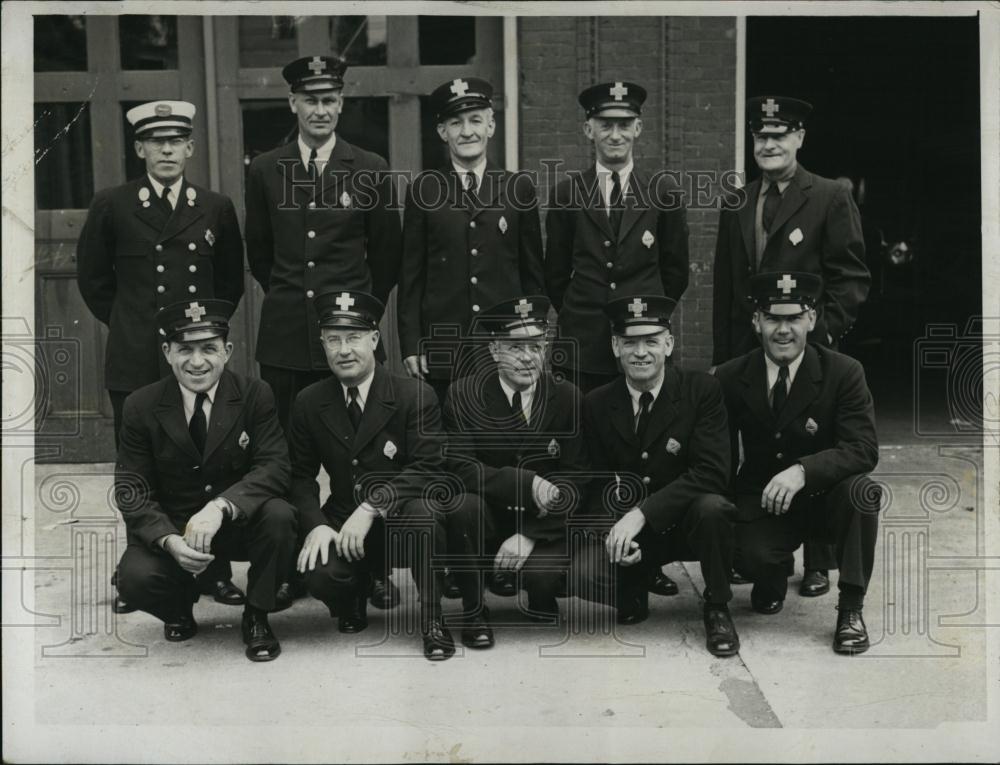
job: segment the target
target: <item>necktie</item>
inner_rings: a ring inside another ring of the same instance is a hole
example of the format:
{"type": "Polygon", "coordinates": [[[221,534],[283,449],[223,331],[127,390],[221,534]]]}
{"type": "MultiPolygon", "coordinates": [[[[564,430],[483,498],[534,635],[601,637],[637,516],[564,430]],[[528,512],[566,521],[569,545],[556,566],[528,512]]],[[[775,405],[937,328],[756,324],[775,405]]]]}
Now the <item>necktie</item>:
{"type": "Polygon", "coordinates": [[[464,174],[462,179],[464,192],[473,206],[478,206],[477,179],[474,172],[469,171],[464,174]]]}
{"type": "Polygon", "coordinates": [[[772,408],[775,415],[779,415],[787,399],[787,383],[789,375],[788,367],[783,365],[778,368],[778,379],[773,389],[772,398],[772,408]]]}
{"type": "Polygon", "coordinates": [[[640,394],[639,405],[639,409],[635,423],[635,430],[639,440],[641,442],[645,434],[648,425],[653,397],[651,392],[647,391],[640,394]]]}
{"type": "Polygon", "coordinates": [[[160,197],[160,203],[161,207],[168,216],[172,215],[173,209],[170,200],[171,188],[166,186],[162,190],[160,197]]]}
{"type": "Polygon", "coordinates": [[[308,164],[308,169],[310,176],[315,177],[318,170],[317,161],[317,152],[316,148],[312,148],[310,154],[308,164]]]}
{"type": "Polygon", "coordinates": [[[348,388],[348,395],[349,401],[347,409],[349,418],[356,433],[358,429],[362,418],[362,410],[358,401],[358,388],[353,386],[348,388]]]}
{"type": "Polygon", "coordinates": [[[612,172],[612,184],[609,205],[609,220],[613,233],[617,236],[620,230],[622,214],[622,206],[623,198],[621,180],[618,172],[612,172]]]}
{"type": "Polygon", "coordinates": [[[192,417],[189,423],[189,433],[195,445],[200,453],[204,452],[207,434],[207,419],[203,407],[204,403],[208,398],[206,393],[197,393],[196,396],[194,410],[192,417]]]}
{"type": "Polygon", "coordinates": [[[762,224],[765,231],[770,233],[773,222],[781,202],[781,192],[776,183],[772,183],[769,187],[765,195],[764,203],[762,213],[762,224]]]}
{"type": "Polygon", "coordinates": [[[519,391],[515,391],[512,397],[512,401],[511,405],[512,411],[517,421],[517,427],[527,427],[527,421],[524,414],[521,392],[519,391]]]}

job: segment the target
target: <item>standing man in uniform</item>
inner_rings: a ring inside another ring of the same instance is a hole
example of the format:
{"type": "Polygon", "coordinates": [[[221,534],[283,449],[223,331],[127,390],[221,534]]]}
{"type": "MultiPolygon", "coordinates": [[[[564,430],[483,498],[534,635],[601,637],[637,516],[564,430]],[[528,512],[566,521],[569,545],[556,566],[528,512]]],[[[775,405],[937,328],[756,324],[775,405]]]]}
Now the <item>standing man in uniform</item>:
{"type": "Polygon", "coordinates": [[[385,577],[389,563],[386,518],[430,527],[430,547],[418,544],[412,559],[398,563],[410,565],[420,598],[424,656],[433,661],[448,659],[455,651],[454,641],[442,618],[443,574],[431,575],[432,558],[445,557],[449,551],[449,540],[479,539],[482,513],[479,498],[458,491],[444,508],[428,495],[428,487],[443,480],[445,439],[438,403],[429,386],[416,379],[394,376],[374,360],[384,305],[372,295],[354,290],[338,290],[321,295],[314,303],[319,317],[317,327],[333,375],[305,388],[296,399],[289,434],[292,464],[291,501],[296,502],[305,539],[298,561],[298,570],[304,573],[308,592],[331,608],[341,633],[356,633],[366,628],[367,581],[372,575],[385,577]],[[321,465],[330,477],[330,496],[321,506],[317,478],[321,465]]]}
{"type": "MultiPolygon", "coordinates": [[[[632,82],[607,82],[585,89],[578,98],[586,116],[582,131],[595,146],[595,165],[560,182],[554,189],[546,219],[547,238],[545,264],[546,291],[558,313],[559,337],[576,341],[575,368],[560,369],[586,393],[617,378],[620,366],[612,353],[611,335],[604,309],[610,301],[627,294],[663,295],[678,303],[688,284],[688,229],[680,192],[666,188],[663,176],[653,176],[633,163],[634,143],[642,132],[641,108],[646,98],[646,90],[632,82]]],[[[661,572],[655,572],[649,588],[660,595],[676,595],[677,585],[661,572]]]]}
{"type": "MultiPolygon", "coordinates": [[[[247,257],[251,272],[264,291],[256,350],[261,376],[275,392],[279,420],[287,435],[291,408],[299,391],[331,374],[318,336],[315,297],[337,285],[345,289],[371,292],[384,304],[397,281],[401,252],[400,215],[392,208],[392,182],[384,158],[352,145],[335,132],[344,104],[343,88],[346,65],[340,58],[313,56],[294,60],[281,71],[290,88],[289,105],[298,122],[298,137],[289,144],[256,157],[249,168],[246,187],[247,257]]],[[[384,608],[398,603],[398,592],[392,583],[377,579],[373,584],[373,602],[384,608]]],[[[290,603],[297,589],[293,586],[282,592],[282,603],[290,603]]]]}
{"type": "Polygon", "coordinates": [[[625,374],[586,395],[582,419],[592,468],[597,474],[589,493],[589,513],[599,517],[618,516],[605,541],[575,553],[572,578],[582,596],[616,605],[618,624],[636,624],[648,618],[648,572],[674,560],[699,560],[705,583],[703,614],[707,648],[715,656],[731,656],[739,651],[739,640],[728,609],[731,593],[728,575],[732,566],[735,508],[725,496],[730,470],[726,413],[719,382],[706,373],[684,371],[667,362],[675,346],[669,320],[677,303],[666,296],[637,296],[615,299],[605,309],[612,326],[612,346],[625,374]]]}
{"type": "Polygon", "coordinates": [[[458,79],[441,84],[430,96],[437,119],[437,133],[448,148],[449,160],[445,168],[419,174],[408,189],[403,228],[404,256],[400,279],[398,322],[402,354],[407,373],[430,383],[442,403],[451,378],[471,374],[476,363],[490,363],[480,347],[462,341],[481,311],[504,300],[543,291],[542,246],[536,190],[528,175],[508,173],[487,162],[487,146],[495,130],[491,84],[479,78],[458,79]],[[456,327],[453,341],[432,337],[436,328],[456,327]]]}
{"type": "Polygon", "coordinates": [[[163,620],[166,641],[186,641],[198,632],[191,605],[200,597],[195,576],[216,560],[249,560],[248,599],[241,622],[246,655],[252,661],[271,661],[282,650],[268,623],[268,612],[274,611],[280,578],[293,559],[296,540],[296,513],[282,497],[287,491],[290,470],[286,444],[276,417],[272,394],[267,384],[225,370],[233,349],[228,339],[229,321],[235,305],[221,300],[187,300],[163,308],[157,315],[163,354],[173,374],[133,392],[125,402],[115,483],[116,500],[128,529],[128,546],[119,565],[119,585],[127,602],[163,620]]]}
{"type": "MultiPolygon", "coordinates": [[[[450,461],[468,491],[483,497],[488,515],[486,548],[482,553],[498,572],[519,572],[528,595],[527,610],[528,618],[550,620],[558,615],[557,595],[561,594],[568,556],[566,519],[578,504],[588,483],[586,453],[579,416],[581,400],[579,391],[567,380],[558,381],[545,369],[548,299],[541,295],[508,300],[481,312],[478,325],[492,337],[488,347],[496,370],[488,376],[480,374],[458,379],[450,387],[444,408],[444,424],[448,433],[450,461]]],[[[474,613],[479,609],[482,592],[478,571],[456,574],[462,588],[465,612],[474,613]]]]}
{"type": "MultiPolygon", "coordinates": [[[[145,176],[95,194],[77,245],[77,284],[90,313],[109,328],[104,377],[113,410],[116,448],[119,442],[124,401],[130,393],[171,373],[159,348],[156,320],[157,310],[181,300],[225,299],[237,305],[244,292],[243,242],[234,206],[229,198],[191,183],[184,176],[185,164],[195,151],[191,136],[195,105],[179,101],[153,101],[130,109],[125,115],[134,131],[134,151],[146,162],[145,176]]],[[[229,561],[222,561],[206,570],[201,580],[205,594],[213,594],[218,602],[234,605],[244,604],[245,596],[232,582],[229,561]]],[[[112,607],[119,614],[134,610],[119,596],[112,607]]]]}
{"type": "Polygon", "coordinates": [[[749,289],[756,308],[752,319],[761,347],[717,367],[715,374],[721,383],[728,412],[733,465],[744,455],[733,484],[738,511],[736,567],[754,582],[750,603],[759,613],[774,614],[782,609],[787,585],[786,560],[805,540],[818,539],[834,545],[840,571],[838,613],[833,649],[841,653],[861,653],[870,646],[862,615],[863,601],[873,571],[881,492],[868,476],[879,461],[873,402],[859,362],[819,344],[806,343],[808,335],[815,330],[823,287],[818,275],[797,271],[756,273],[750,280],[749,289]]]}
{"type": "MultiPolygon", "coordinates": [[[[823,291],[816,306],[817,320],[810,341],[834,348],[855,322],[870,285],[860,213],[849,190],[836,181],[812,174],[796,162],[805,137],[804,121],[813,108],[808,102],[782,96],[761,96],[747,101],[747,117],[753,141],[754,158],[763,175],[747,186],[745,204],[738,210],[721,210],[713,276],[713,364],[719,364],[755,349],[758,343],[751,321],[753,310],[748,285],[752,274],[767,271],[804,271],[822,277],[823,291]]],[[[808,543],[804,549],[805,571],[799,594],[816,597],[829,591],[828,569],[835,568],[834,549],[808,543]]]]}

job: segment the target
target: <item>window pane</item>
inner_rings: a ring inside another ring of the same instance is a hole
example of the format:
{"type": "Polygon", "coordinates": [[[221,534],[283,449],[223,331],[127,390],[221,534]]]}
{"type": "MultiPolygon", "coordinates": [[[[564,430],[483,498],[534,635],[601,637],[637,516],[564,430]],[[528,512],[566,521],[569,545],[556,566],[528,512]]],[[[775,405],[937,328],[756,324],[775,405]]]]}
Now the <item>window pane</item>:
{"type": "Polygon", "coordinates": [[[78,15],[34,16],[34,72],[63,71],[86,71],[88,66],[86,46],[86,17],[78,15]]]}
{"type": "Polygon", "coordinates": [[[340,55],[350,66],[373,66],[386,64],[386,41],[387,21],[385,16],[342,16],[330,18],[330,36],[333,55],[340,55]]]}
{"type": "Polygon", "coordinates": [[[178,68],[177,29],[177,16],[141,15],[124,15],[119,17],[119,24],[121,59],[121,67],[127,70],[169,70],[178,68]]]}
{"type": "MultiPolygon", "coordinates": [[[[294,140],[297,134],[296,117],[290,112],[287,100],[262,100],[242,102],[243,120],[244,162],[246,167],[254,157],[294,140]]],[[[336,129],[338,135],[351,143],[388,159],[389,144],[388,135],[388,98],[347,98],[336,129]]]]}
{"type": "Polygon", "coordinates": [[[475,18],[464,16],[420,16],[418,20],[418,34],[420,63],[426,65],[436,65],[467,64],[472,63],[476,52],[475,27],[475,18]]]}
{"type": "Polygon", "coordinates": [[[283,66],[298,57],[296,26],[296,16],[240,16],[238,24],[240,65],[244,67],[266,67],[283,66]]]}
{"type": "Polygon", "coordinates": [[[121,103],[121,108],[124,142],[125,166],[125,176],[127,180],[133,180],[145,174],[145,161],[136,154],[134,147],[133,129],[125,116],[128,110],[145,102],[146,101],[130,101],[121,103]]]}
{"type": "Polygon", "coordinates": [[[87,209],[94,192],[90,123],[88,103],[35,103],[34,108],[34,130],[36,205],[39,210],[70,209],[87,209]]]}

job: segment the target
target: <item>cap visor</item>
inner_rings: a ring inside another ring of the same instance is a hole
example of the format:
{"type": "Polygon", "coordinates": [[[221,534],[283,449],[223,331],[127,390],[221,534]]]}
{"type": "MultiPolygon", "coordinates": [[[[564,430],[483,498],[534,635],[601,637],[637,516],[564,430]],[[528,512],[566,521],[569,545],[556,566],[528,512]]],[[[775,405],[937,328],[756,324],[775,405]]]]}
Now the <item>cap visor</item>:
{"type": "Polygon", "coordinates": [[[202,328],[177,332],[167,335],[167,341],[182,342],[194,342],[223,336],[224,329],[217,327],[202,328]]]}
{"type": "Polygon", "coordinates": [[[662,324],[644,324],[629,324],[619,330],[621,331],[616,330],[616,334],[623,337],[636,337],[654,335],[670,329],[669,326],[662,324]]]}
{"type": "Polygon", "coordinates": [[[640,116],[640,113],[630,108],[616,105],[617,106],[601,107],[591,112],[590,116],[594,117],[611,118],[634,118],[640,116]]]}
{"type": "Polygon", "coordinates": [[[320,328],[350,328],[366,330],[372,330],[377,329],[372,324],[360,318],[346,317],[333,317],[320,321],[320,328]]]}
{"type": "Polygon", "coordinates": [[[178,137],[189,137],[193,130],[189,127],[152,127],[137,131],[135,137],[139,139],[178,137]]]}

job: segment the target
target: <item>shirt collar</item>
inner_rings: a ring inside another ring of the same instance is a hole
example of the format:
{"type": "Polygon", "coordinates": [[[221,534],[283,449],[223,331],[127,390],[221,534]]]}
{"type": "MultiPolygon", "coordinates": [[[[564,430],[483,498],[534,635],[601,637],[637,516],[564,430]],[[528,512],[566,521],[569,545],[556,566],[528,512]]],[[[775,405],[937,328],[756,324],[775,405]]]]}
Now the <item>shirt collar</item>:
{"type": "MultiPolygon", "coordinates": [[[[617,171],[624,188],[633,169],[634,163],[632,159],[624,167],[617,171]]],[[[596,170],[598,177],[606,180],[610,184],[611,175],[614,171],[604,166],[598,161],[596,164],[596,170]]]]}
{"type": "MultiPolygon", "coordinates": [[[[185,408],[185,413],[193,413],[196,401],[197,394],[184,386],[178,382],[185,408]]],[[[213,405],[218,386],[221,378],[206,392],[209,406],[213,405]]]]}
{"type": "MultiPolygon", "coordinates": [[[[782,195],[793,179],[797,170],[797,164],[790,171],[786,177],[778,180],[777,185],[779,191],[782,195]]],[[[766,177],[762,175],[761,197],[765,194],[772,184],[772,182],[766,177]]]]}
{"type": "MultiPolygon", "coordinates": [[[[508,403],[512,405],[515,389],[508,385],[498,373],[498,379],[501,387],[507,399],[508,403]]],[[[537,380],[526,390],[520,391],[522,399],[522,406],[526,400],[530,400],[533,396],[537,384],[537,380]]]]}
{"type": "MultiPolygon", "coordinates": [[[[317,154],[316,160],[319,164],[328,162],[336,143],[336,133],[332,133],[327,142],[316,148],[317,154]]],[[[309,159],[312,149],[303,140],[300,133],[297,140],[299,150],[303,165],[308,166],[309,159]]]]}
{"type": "MultiPolygon", "coordinates": [[[[626,384],[633,406],[633,410],[638,411],[640,398],[643,392],[633,387],[626,377],[626,384]]],[[[665,379],[665,372],[659,382],[649,391],[652,395],[654,404],[658,396],[665,379]]]]}
{"type": "MultiPolygon", "coordinates": [[[[778,379],[778,365],[774,362],[765,354],[764,357],[766,366],[768,386],[768,391],[774,386],[778,379]]],[[[805,351],[803,350],[796,359],[788,364],[788,386],[790,388],[795,378],[797,371],[803,360],[805,351]]]]}
{"type": "Polygon", "coordinates": [[[473,168],[466,168],[456,163],[452,160],[452,166],[455,172],[461,177],[470,171],[475,174],[477,181],[477,189],[481,186],[487,163],[485,155],[478,164],[473,168]]]}
{"type": "MultiPolygon", "coordinates": [[[[179,198],[180,191],[183,184],[183,176],[180,176],[174,183],[169,186],[173,198],[176,202],[179,198]]],[[[151,175],[147,174],[147,178],[157,197],[162,197],[163,190],[165,186],[153,178],[151,175]]]]}
{"type": "MultiPolygon", "coordinates": [[[[366,379],[353,387],[357,387],[359,404],[363,410],[367,401],[369,392],[374,376],[374,370],[373,370],[366,379]]],[[[348,387],[341,382],[342,389],[344,396],[345,404],[349,402],[348,387]]]]}

